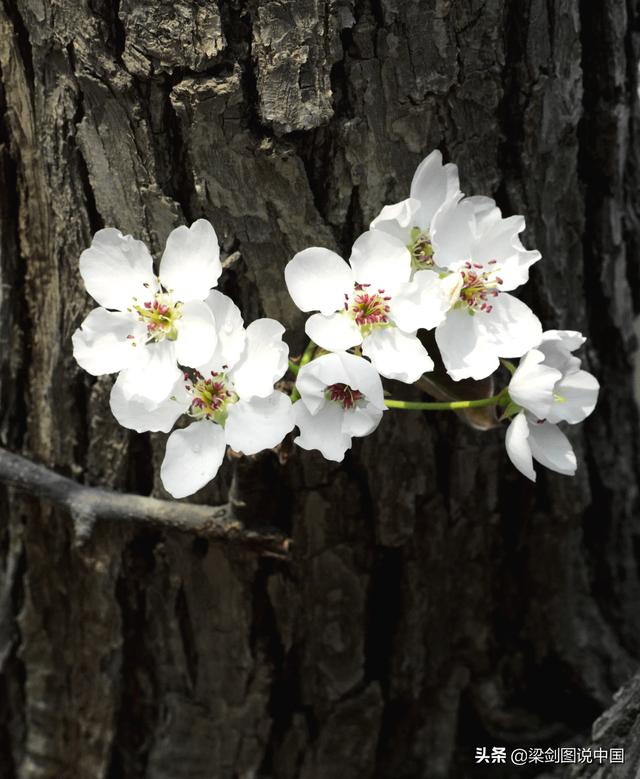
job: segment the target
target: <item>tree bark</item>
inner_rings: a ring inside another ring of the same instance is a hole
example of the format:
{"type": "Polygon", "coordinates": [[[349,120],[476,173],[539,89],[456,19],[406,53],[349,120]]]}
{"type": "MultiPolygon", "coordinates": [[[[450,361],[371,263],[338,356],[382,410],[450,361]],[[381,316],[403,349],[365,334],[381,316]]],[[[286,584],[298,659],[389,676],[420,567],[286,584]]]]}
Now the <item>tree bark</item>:
{"type": "MultiPolygon", "coordinates": [[[[638,551],[638,416],[633,387],[633,312],[640,307],[637,76],[639,3],[635,0],[459,0],[0,0],[0,444],[82,484],[165,498],[158,475],[166,436],[129,434],[117,425],[107,406],[112,377],[88,378],[72,359],[70,336],[91,307],[76,262],[95,230],[109,224],[148,242],[157,256],[171,228],[203,216],[213,221],[226,253],[241,253],[224,275],[222,288],[239,300],[247,321],[264,314],[287,324],[293,354],[302,348],[303,318],[288,298],[281,271],[291,255],[309,244],[344,252],[384,204],[405,198],[415,165],[434,147],[459,164],[464,191],[493,195],[505,212],[527,214],[527,243],[544,254],[523,294],[548,327],[580,329],[590,338],[584,359],[604,387],[595,415],[570,433],[581,465],[575,480],[543,472],[533,487],[508,466],[501,429],[480,433],[452,415],[388,413],[376,434],[359,441],[341,465],[295,448],[226,462],[217,480],[191,501],[212,506],[230,504],[247,529],[276,528],[294,539],[290,560],[258,556],[252,549],[157,527],[99,519],[80,544],[66,510],[8,487],[2,491],[0,537],[0,779],[209,779],[213,777],[453,779],[528,775],[520,769],[474,764],[476,745],[551,746],[588,739],[591,724],[637,667],[640,650],[638,551]]],[[[400,386],[402,397],[418,398],[418,391],[400,386]]]]}

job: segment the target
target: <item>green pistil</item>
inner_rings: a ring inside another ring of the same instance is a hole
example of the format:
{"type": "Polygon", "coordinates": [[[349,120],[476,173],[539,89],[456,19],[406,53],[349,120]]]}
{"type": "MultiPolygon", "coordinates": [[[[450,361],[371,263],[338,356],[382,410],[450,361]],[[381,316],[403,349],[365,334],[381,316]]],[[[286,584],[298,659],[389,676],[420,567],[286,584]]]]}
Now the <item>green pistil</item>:
{"type": "Polygon", "coordinates": [[[193,397],[188,415],[197,420],[207,419],[224,426],[228,415],[228,406],[238,401],[238,395],[228,388],[225,374],[212,372],[211,377],[206,379],[198,373],[195,381],[188,380],[187,387],[193,397]]]}
{"type": "Polygon", "coordinates": [[[145,324],[149,340],[158,342],[166,339],[174,342],[178,336],[176,321],[182,317],[182,303],[178,302],[174,304],[168,295],[162,293],[155,296],[154,301],[148,301],[142,304],[135,303],[132,309],[138,314],[139,320],[145,324]]]}
{"type": "Polygon", "coordinates": [[[433,260],[434,251],[428,231],[423,231],[417,227],[413,227],[410,233],[411,242],[407,246],[411,256],[411,265],[413,270],[422,270],[431,268],[435,265],[433,260]]]}

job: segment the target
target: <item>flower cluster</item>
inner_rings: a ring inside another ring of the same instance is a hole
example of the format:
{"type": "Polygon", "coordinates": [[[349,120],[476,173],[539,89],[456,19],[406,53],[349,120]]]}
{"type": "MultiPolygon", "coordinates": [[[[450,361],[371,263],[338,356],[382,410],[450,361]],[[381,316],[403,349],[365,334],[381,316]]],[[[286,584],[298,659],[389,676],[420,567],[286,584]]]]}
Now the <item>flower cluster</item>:
{"type": "Polygon", "coordinates": [[[98,303],[73,336],[74,355],[80,366],[93,375],[118,373],[110,398],[111,411],[123,426],[138,431],[170,431],[160,476],[166,489],[177,498],[193,493],[215,477],[228,447],[247,455],[275,447],[297,426],[295,443],[303,449],[318,449],[325,458],[341,462],[353,439],[373,433],[387,408],[452,408],[494,405],[509,422],[506,437],[507,454],[518,470],[535,481],[534,460],[559,473],[574,474],[577,463],[571,445],[557,424],[581,422],[596,406],[599,384],[573,353],[585,340],[577,331],[543,331],[540,321],[512,292],[528,281],[530,267],[541,258],[538,251],[524,249],[519,236],[526,226],[522,216],[504,217],[492,198],[466,196],[460,191],[457,169],[434,151],[417,168],[407,200],[385,207],[353,245],[348,262],[327,248],[311,247],[296,254],[285,267],[285,284],[296,306],[309,315],[305,328],[310,343],[299,361],[289,361],[283,326],[271,319],[259,319],[246,326],[235,303],[215,288],[222,271],[216,232],[205,219],[171,232],[155,276],[152,257],[144,244],[111,228],[99,231],[79,261],[87,290],[98,303]],[[418,333],[433,330],[440,361],[452,380],[485,379],[503,366],[513,374],[507,387],[490,398],[449,403],[405,402],[385,398],[382,378],[413,384],[435,364],[418,333]],[[290,369],[296,381],[290,395],[275,386],[290,369]],[[516,369],[509,360],[522,358],[516,369]]]}

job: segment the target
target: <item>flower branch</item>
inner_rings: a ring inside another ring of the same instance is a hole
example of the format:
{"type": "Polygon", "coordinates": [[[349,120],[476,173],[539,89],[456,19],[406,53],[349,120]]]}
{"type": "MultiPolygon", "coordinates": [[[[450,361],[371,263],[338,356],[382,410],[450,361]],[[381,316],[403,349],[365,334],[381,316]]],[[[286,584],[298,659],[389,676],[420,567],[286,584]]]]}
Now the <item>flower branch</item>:
{"type": "Polygon", "coordinates": [[[34,495],[69,513],[74,521],[76,531],[81,538],[88,536],[96,521],[136,522],[163,530],[175,530],[196,535],[218,543],[239,545],[256,553],[284,558],[290,550],[291,540],[275,528],[250,529],[234,518],[232,509],[228,504],[214,507],[168,501],[138,495],[121,493],[104,488],[82,485],[24,457],[0,448],[0,481],[30,495],[34,495]]]}

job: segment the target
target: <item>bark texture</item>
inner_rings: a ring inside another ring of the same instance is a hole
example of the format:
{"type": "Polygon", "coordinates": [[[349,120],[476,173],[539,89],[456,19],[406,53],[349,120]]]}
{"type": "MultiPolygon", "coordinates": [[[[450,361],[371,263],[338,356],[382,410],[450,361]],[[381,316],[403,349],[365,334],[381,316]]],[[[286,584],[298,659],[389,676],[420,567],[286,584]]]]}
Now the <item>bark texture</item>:
{"type": "Polygon", "coordinates": [[[391,413],[376,434],[359,443],[341,466],[297,450],[227,461],[219,478],[194,500],[211,505],[231,504],[246,525],[276,527],[295,539],[291,561],[256,557],[252,551],[174,532],[100,520],[80,543],[66,512],[7,488],[0,496],[0,779],[194,779],[268,777],[275,779],[456,779],[536,775],[536,771],[474,765],[475,746],[551,746],[587,738],[591,724],[637,667],[640,652],[638,485],[638,416],[632,388],[633,317],[640,304],[638,195],[637,0],[127,0],[0,0],[0,443],[84,484],[167,498],[157,478],[165,436],[139,436],[120,429],[107,409],[111,378],[90,379],[72,361],[70,335],[91,306],[77,271],[77,258],[97,228],[110,224],[149,242],[157,254],[173,226],[204,216],[213,222],[227,252],[242,255],[225,274],[224,289],[240,301],[247,319],[273,315],[301,335],[303,320],[288,298],[281,273],[292,253],[312,244],[345,251],[383,204],[404,198],[416,163],[435,146],[459,164],[465,192],[494,195],[505,212],[527,214],[528,243],[544,253],[524,294],[548,327],[579,328],[592,339],[584,360],[605,387],[597,413],[571,434],[581,465],[575,480],[542,472],[534,488],[507,465],[502,431],[476,432],[453,416],[391,413]]]}

